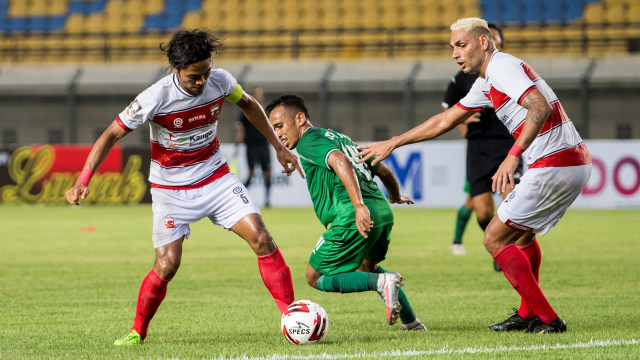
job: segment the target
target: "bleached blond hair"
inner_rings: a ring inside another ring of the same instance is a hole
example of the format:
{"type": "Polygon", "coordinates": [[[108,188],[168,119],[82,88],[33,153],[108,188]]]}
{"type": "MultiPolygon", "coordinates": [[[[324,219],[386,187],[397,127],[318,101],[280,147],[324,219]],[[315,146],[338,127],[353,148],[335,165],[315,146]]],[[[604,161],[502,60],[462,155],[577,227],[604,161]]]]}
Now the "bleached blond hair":
{"type": "Polygon", "coordinates": [[[464,29],[468,32],[476,31],[480,30],[479,28],[485,29],[487,34],[490,34],[489,31],[488,23],[483,19],[475,17],[471,17],[469,18],[463,18],[459,19],[450,26],[451,31],[459,30],[460,29],[464,29]]]}

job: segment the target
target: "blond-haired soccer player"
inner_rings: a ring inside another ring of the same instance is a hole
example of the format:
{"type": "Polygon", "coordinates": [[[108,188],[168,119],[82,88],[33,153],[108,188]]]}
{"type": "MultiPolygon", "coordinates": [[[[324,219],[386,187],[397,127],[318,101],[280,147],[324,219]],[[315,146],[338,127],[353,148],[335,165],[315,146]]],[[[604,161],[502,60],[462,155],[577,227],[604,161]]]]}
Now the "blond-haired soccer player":
{"type": "Polygon", "coordinates": [[[464,72],[478,74],[478,78],[467,95],[454,106],[403,134],[384,141],[360,146],[362,162],[377,156],[373,164],[388,157],[397,147],[434,138],[454,128],[474,113],[492,105],[500,119],[515,139],[515,143],[493,177],[492,188],[503,192],[509,184],[514,185],[514,172],[518,164],[519,157],[523,155],[528,169],[514,189],[505,199],[486,229],[484,237],[485,248],[503,269],[503,274],[522,298],[518,311],[504,321],[490,326],[491,331],[525,330],[530,333],[550,333],[566,331],[566,323],[558,316],[545,297],[537,283],[542,254],[535,235],[543,235],[555,226],[586,184],[591,172],[591,158],[586,147],[553,91],[541,77],[524,61],[496,49],[485,20],[478,18],[463,18],[452,24],[450,44],[453,58],[464,72]]]}

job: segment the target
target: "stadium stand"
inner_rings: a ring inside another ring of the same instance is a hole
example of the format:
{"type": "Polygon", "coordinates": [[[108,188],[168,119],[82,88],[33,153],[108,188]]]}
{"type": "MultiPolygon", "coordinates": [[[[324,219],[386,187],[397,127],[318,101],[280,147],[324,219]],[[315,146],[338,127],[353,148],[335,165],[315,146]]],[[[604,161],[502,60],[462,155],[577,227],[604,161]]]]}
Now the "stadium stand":
{"type": "Polygon", "coordinates": [[[112,62],[135,61],[152,62],[163,61],[156,47],[175,28],[210,28],[219,32],[226,40],[226,48],[219,54],[222,59],[272,60],[279,59],[344,59],[442,57],[448,56],[448,26],[459,17],[481,16],[502,26],[509,43],[509,50],[515,54],[584,55],[594,56],[640,52],[640,0],[462,0],[453,2],[446,0],[399,0],[395,1],[369,0],[241,0],[235,1],[213,0],[0,0],[0,63],[71,62],[112,62]]]}

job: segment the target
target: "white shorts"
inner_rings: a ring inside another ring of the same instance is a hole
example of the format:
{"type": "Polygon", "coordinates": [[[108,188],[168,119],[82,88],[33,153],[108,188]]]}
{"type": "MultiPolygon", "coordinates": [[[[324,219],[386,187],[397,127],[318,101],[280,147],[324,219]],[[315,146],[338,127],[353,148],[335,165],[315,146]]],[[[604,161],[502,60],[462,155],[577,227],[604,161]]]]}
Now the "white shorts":
{"type": "Polygon", "coordinates": [[[530,231],[539,235],[543,235],[556,225],[587,183],[591,173],[591,164],[581,166],[534,168],[527,170],[513,190],[502,203],[497,210],[498,217],[506,225],[519,230],[530,231]]]}
{"type": "Polygon", "coordinates": [[[250,196],[249,192],[233,174],[228,174],[201,188],[184,190],[174,190],[158,188],[151,188],[153,219],[153,242],[155,248],[161,247],[179,239],[183,236],[190,237],[190,224],[198,221],[206,216],[215,224],[228,229],[237,223],[244,216],[255,213],[260,214],[259,208],[250,196]]]}

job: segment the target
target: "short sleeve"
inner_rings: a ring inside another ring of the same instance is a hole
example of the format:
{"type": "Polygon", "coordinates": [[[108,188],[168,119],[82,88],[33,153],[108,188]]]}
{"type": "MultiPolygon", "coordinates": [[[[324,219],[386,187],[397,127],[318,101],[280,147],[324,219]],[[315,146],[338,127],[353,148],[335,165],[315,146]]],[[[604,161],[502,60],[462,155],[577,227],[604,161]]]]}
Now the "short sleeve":
{"type": "Polygon", "coordinates": [[[122,127],[126,130],[132,131],[150,119],[152,119],[155,114],[155,110],[158,105],[153,99],[150,89],[147,89],[138,95],[134,101],[133,101],[119,114],[117,119],[122,127]]]}
{"type": "Polygon", "coordinates": [[[453,106],[461,99],[465,96],[465,93],[462,84],[458,81],[454,75],[449,83],[446,91],[442,105],[445,107],[449,108],[453,106]]]}
{"type": "Polygon", "coordinates": [[[242,86],[240,86],[235,78],[227,70],[223,69],[214,69],[211,73],[210,77],[210,81],[212,81],[215,86],[219,87],[221,91],[224,95],[227,100],[235,104],[241,99],[243,91],[242,86]]]}
{"type": "Polygon", "coordinates": [[[487,76],[491,81],[492,85],[497,90],[505,94],[519,104],[520,104],[525,96],[535,88],[535,84],[526,73],[523,67],[523,63],[519,60],[515,58],[505,58],[496,61],[496,63],[489,67],[487,71],[487,76]]]}
{"type": "Polygon", "coordinates": [[[330,154],[334,151],[339,151],[336,145],[328,138],[322,135],[321,131],[313,131],[313,132],[305,134],[301,139],[296,149],[300,157],[318,166],[331,169],[327,162],[330,154]]]}
{"type": "Polygon", "coordinates": [[[482,78],[478,77],[469,91],[463,98],[458,101],[457,106],[464,110],[471,111],[481,111],[484,107],[491,106],[492,104],[488,97],[483,93],[482,88],[482,83],[486,81],[482,78]]]}

